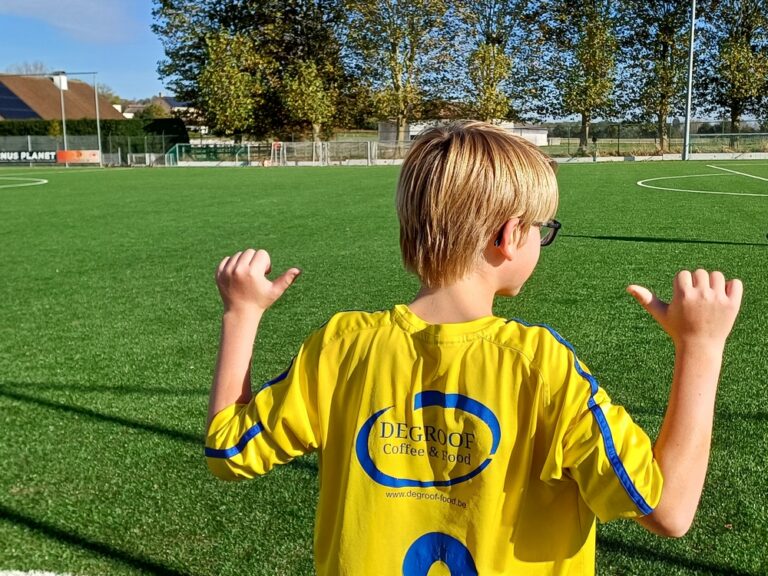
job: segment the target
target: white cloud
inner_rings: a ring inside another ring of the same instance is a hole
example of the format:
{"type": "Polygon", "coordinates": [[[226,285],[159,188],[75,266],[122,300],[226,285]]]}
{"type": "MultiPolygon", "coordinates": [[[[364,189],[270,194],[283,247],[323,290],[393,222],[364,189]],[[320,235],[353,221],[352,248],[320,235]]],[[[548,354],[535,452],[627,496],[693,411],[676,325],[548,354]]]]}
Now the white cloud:
{"type": "Polygon", "coordinates": [[[0,0],[0,13],[40,20],[53,27],[59,29],[78,40],[95,43],[114,43],[126,40],[133,36],[138,24],[128,9],[127,4],[124,0],[0,0]]]}

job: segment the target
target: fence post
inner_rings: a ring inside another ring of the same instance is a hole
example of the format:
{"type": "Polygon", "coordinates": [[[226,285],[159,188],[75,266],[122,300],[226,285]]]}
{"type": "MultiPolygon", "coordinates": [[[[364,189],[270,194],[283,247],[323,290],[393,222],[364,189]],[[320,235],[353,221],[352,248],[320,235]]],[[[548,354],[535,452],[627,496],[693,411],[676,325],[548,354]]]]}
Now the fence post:
{"type": "Polygon", "coordinates": [[[144,138],[144,143],[145,161],[145,165],[148,166],[150,165],[149,158],[147,143],[147,135],[145,135],[144,138]]]}
{"type": "Polygon", "coordinates": [[[621,157],[621,149],[620,145],[621,139],[621,123],[617,123],[617,156],[621,157]]]}
{"type": "MultiPolygon", "coordinates": [[[[28,152],[32,153],[31,135],[29,135],[27,136],[28,144],[28,152]]],[[[33,165],[33,164],[30,160],[29,165],[30,169],[33,165]]]]}

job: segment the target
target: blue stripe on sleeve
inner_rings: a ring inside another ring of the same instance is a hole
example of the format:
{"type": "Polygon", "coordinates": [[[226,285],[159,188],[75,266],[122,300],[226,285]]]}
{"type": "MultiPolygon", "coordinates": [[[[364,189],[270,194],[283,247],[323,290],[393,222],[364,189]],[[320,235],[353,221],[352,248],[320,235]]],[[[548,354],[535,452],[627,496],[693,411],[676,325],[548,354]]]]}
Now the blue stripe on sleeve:
{"type": "Polygon", "coordinates": [[[291,360],[287,369],[282,373],[276,377],[270,380],[263,384],[259,391],[263,390],[280,382],[286,379],[294,362],[295,357],[291,359],[291,360]]]}
{"type": "Polygon", "coordinates": [[[228,459],[242,452],[248,442],[260,434],[264,430],[261,421],[250,428],[243,434],[238,442],[233,447],[222,449],[215,449],[207,447],[205,449],[205,456],[211,458],[228,459]]]}
{"type": "MultiPolygon", "coordinates": [[[[612,468],[618,479],[632,501],[644,515],[650,514],[653,510],[637,489],[626,470],[616,449],[611,430],[604,413],[594,397],[599,387],[596,379],[584,369],[579,362],[573,346],[551,327],[545,324],[535,325],[544,328],[550,332],[558,342],[565,346],[574,355],[574,365],[577,372],[590,383],[590,395],[587,405],[597,423],[603,439],[605,450],[612,468]]],[[[520,320],[516,319],[514,321],[528,327],[533,326],[520,320]]]]}
{"type": "MultiPolygon", "coordinates": [[[[260,421],[245,432],[234,446],[228,448],[222,449],[205,448],[205,457],[218,458],[225,459],[230,458],[240,453],[250,441],[263,431],[263,426],[260,421]]],[[[294,362],[295,358],[292,358],[288,367],[285,371],[273,379],[263,384],[258,393],[286,379],[294,362]]]]}

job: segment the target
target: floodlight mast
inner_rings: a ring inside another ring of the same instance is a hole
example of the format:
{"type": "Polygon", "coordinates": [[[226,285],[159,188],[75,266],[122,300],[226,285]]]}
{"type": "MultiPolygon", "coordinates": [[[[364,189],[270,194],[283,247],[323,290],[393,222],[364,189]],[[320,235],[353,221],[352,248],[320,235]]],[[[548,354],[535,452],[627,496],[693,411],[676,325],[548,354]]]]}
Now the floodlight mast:
{"type": "Polygon", "coordinates": [[[691,17],[690,32],[689,51],[688,74],[687,96],[686,107],[684,138],[682,160],[688,160],[690,151],[690,123],[692,100],[693,70],[694,62],[694,45],[695,31],[696,9],[696,0],[692,0],[691,7],[691,17]]]}
{"type": "Polygon", "coordinates": [[[97,72],[93,72],[94,93],[97,133],[98,148],[99,166],[103,168],[102,151],[101,133],[100,126],[100,114],[98,92],[98,86],[96,76],[97,72]]]}
{"type": "Polygon", "coordinates": [[[60,92],[61,114],[62,120],[63,142],[64,150],[68,150],[67,143],[66,120],[65,114],[64,95],[63,96],[64,87],[67,82],[66,72],[62,71],[58,71],[53,73],[57,79],[60,92]]]}

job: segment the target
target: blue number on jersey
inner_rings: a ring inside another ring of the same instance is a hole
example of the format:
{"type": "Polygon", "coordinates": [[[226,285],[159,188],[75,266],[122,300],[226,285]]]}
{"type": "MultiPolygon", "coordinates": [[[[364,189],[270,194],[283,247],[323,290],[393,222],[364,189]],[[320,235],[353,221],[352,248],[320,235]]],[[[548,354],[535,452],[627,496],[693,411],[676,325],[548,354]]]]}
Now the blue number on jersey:
{"type": "Polygon", "coordinates": [[[478,573],[473,559],[468,550],[459,540],[447,534],[436,532],[432,532],[419,537],[410,547],[406,554],[403,565],[403,576],[426,576],[434,562],[441,561],[448,567],[452,576],[477,576],[478,573]]]}

